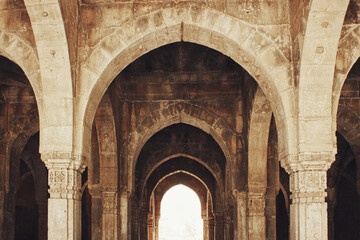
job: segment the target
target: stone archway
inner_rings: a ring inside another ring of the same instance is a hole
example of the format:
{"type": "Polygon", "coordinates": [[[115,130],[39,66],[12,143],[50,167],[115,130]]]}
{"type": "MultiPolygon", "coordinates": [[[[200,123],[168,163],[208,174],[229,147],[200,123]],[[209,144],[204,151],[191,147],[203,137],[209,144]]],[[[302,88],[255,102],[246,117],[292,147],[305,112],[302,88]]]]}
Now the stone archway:
{"type": "Polygon", "coordinates": [[[148,240],[158,239],[159,235],[158,229],[159,225],[159,220],[161,216],[160,207],[162,199],[165,193],[171,188],[176,185],[181,184],[188,187],[194,191],[200,199],[201,207],[201,216],[204,222],[204,240],[213,239],[214,230],[213,229],[213,212],[211,208],[212,199],[209,191],[202,181],[197,178],[186,172],[178,171],[180,172],[175,172],[164,177],[155,187],[147,200],[150,202],[150,211],[148,221],[149,226],[148,231],[148,240]]]}
{"type": "MultiPolygon", "coordinates": [[[[224,223],[225,216],[229,207],[232,204],[227,196],[231,195],[227,189],[229,182],[225,173],[228,167],[226,159],[221,149],[217,143],[212,137],[196,127],[182,123],[178,123],[162,128],[147,140],[138,157],[133,175],[137,177],[133,181],[135,187],[131,201],[132,207],[131,222],[132,238],[136,237],[138,233],[144,233],[139,237],[145,240],[147,231],[149,210],[151,211],[150,200],[154,192],[158,185],[165,189],[169,187],[165,178],[176,178],[175,173],[186,173],[191,175],[191,179],[195,177],[203,190],[199,196],[202,202],[209,202],[209,206],[203,205],[204,219],[206,220],[209,216],[206,209],[213,209],[210,215],[215,217],[217,221],[215,228],[216,239],[223,239],[225,236],[225,227],[229,223],[224,223]],[[211,201],[207,198],[211,196],[211,201]]],[[[161,194],[155,200],[155,205],[162,199],[157,199],[161,194]]],[[[154,214],[153,220],[157,218],[154,214]]]]}
{"type": "Polygon", "coordinates": [[[270,102],[279,126],[284,127],[281,136],[284,144],[282,156],[286,156],[288,151],[293,151],[295,146],[291,139],[287,137],[291,123],[292,110],[291,105],[282,104],[283,102],[292,101],[291,87],[284,86],[283,82],[287,82],[291,75],[288,65],[288,61],[274,43],[260,34],[252,27],[225,14],[204,8],[195,9],[189,8],[184,11],[178,11],[170,8],[157,11],[141,17],[130,23],[123,24],[119,31],[107,36],[94,47],[91,54],[83,64],[80,71],[79,96],[76,113],[79,115],[76,119],[76,151],[82,151],[85,155],[89,154],[89,145],[92,120],[94,116],[96,107],[105,91],[111,82],[120,71],[140,56],[154,49],[167,44],[180,41],[194,42],[217,50],[230,57],[247,70],[258,82],[270,102]],[[262,39],[260,48],[251,45],[252,40],[244,36],[249,36],[262,39]],[[232,28],[227,28],[223,21],[231,23],[232,28]],[[254,31],[254,36],[248,34],[254,31]],[[226,44],[218,44],[222,41],[226,44]],[[163,35],[160,39],[158,35],[163,35]]]}
{"type": "Polygon", "coordinates": [[[267,164],[267,159],[268,155],[267,151],[269,139],[270,126],[272,114],[269,102],[260,88],[258,88],[255,94],[250,120],[249,133],[248,177],[249,219],[249,239],[266,239],[265,199],[265,195],[267,188],[267,173],[268,169],[267,164]]]}

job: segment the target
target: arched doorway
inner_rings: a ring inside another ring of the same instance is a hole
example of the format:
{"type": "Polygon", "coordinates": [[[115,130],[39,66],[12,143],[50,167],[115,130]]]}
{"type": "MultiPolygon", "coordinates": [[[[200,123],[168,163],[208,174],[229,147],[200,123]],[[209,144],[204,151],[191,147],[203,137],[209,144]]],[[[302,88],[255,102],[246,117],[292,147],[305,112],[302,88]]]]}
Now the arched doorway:
{"type": "MultiPolygon", "coordinates": [[[[92,129],[92,153],[89,168],[89,192],[91,196],[92,237],[99,237],[119,235],[125,239],[148,239],[152,227],[158,227],[154,222],[155,215],[149,220],[152,210],[151,195],[156,187],[167,176],[179,172],[185,172],[200,180],[208,190],[206,207],[211,210],[202,214],[203,220],[207,221],[204,239],[234,239],[247,234],[247,216],[248,172],[247,145],[249,118],[254,107],[261,114],[262,110],[252,105],[258,86],[249,74],[231,59],[211,49],[193,43],[179,42],[160,47],[140,57],[124,69],[113,81],[105,93],[97,108],[92,129]],[[241,203],[238,196],[243,196],[241,203]]],[[[261,162],[269,165],[264,171],[271,173],[265,183],[272,198],[266,199],[261,196],[262,203],[266,201],[262,210],[263,230],[269,225],[268,237],[275,238],[276,197],[279,168],[277,151],[272,151],[267,164],[266,151],[262,151],[264,158],[261,162]]],[[[270,134],[275,149],[277,149],[276,127],[270,134]]],[[[271,109],[269,104],[266,110],[270,126],[271,109]]],[[[266,136],[260,135],[265,139],[264,150],[269,140],[266,136]]],[[[269,131],[269,126],[264,126],[265,131],[269,131]]],[[[255,130],[254,139],[255,144],[257,136],[255,130]]],[[[261,99],[266,99],[264,94],[261,99]]]]}
{"type": "Polygon", "coordinates": [[[193,190],[183,185],[176,185],[169,189],[162,198],[159,223],[159,240],[168,240],[172,239],[183,240],[181,239],[203,240],[203,221],[201,217],[201,206],[200,199],[193,190]]]}

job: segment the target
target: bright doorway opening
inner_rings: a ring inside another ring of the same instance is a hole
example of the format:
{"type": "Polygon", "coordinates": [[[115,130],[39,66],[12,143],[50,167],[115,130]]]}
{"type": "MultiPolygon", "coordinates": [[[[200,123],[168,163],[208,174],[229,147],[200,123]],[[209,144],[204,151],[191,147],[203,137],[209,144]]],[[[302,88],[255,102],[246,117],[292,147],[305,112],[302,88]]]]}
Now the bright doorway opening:
{"type": "Polygon", "coordinates": [[[201,205],[200,200],[196,193],[190,188],[180,184],[173,187],[166,192],[161,203],[161,216],[159,222],[159,240],[203,240],[203,221],[201,217],[201,205]]]}

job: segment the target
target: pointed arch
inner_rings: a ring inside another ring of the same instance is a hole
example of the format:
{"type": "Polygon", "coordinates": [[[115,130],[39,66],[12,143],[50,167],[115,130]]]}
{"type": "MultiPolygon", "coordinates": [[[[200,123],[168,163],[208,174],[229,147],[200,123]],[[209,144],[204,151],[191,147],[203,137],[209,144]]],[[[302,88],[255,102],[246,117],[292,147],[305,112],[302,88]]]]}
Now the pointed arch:
{"type": "Polygon", "coordinates": [[[40,68],[39,61],[37,56],[36,51],[31,45],[24,40],[19,37],[15,34],[7,32],[1,29],[0,30],[0,55],[5,57],[12,61],[20,67],[24,73],[28,80],[34,92],[40,119],[43,111],[42,106],[43,94],[41,82],[40,68]]]}
{"type": "MultiPolygon", "coordinates": [[[[126,145],[129,154],[127,155],[128,163],[128,173],[130,176],[134,176],[137,160],[142,149],[145,144],[154,134],[167,127],[175,124],[182,123],[198,128],[207,133],[210,134],[215,141],[220,147],[228,164],[230,164],[235,161],[235,155],[231,153],[231,147],[230,147],[234,134],[228,124],[223,119],[211,112],[204,110],[197,106],[182,102],[169,105],[167,109],[160,109],[151,115],[160,117],[151,119],[151,125],[145,124],[139,124],[140,127],[129,134],[131,136],[126,145]]],[[[135,179],[133,177],[128,183],[128,189],[131,193],[134,189],[133,188],[135,179]]],[[[148,120],[149,119],[145,119],[144,122],[148,120]]]]}
{"type": "Polygon", "coordinates": [[[278,48],[276,44],[267,38],[252,25],[215,10],[182,6],[182,8],[176,8],[162,9],[137,18],[133,21],[125,23],[118,30],[107,36],[95,46],[86,61],[81,65],[79,82],[78,86],[79,92],[77,102],[77,108],[75,112],[79,114],[76,118],[76,150],[88,156],[92,120],[97,106],[106,89],[119,72],[141,55],[161,46],[180,41],[187,41],[203,45],[216,50],[228,56],[247,70],[256,80],[271,103],[275,116],[284,128],[284,156],[294,148],[293,138],[288,137],[288,133],[291,128],[293,112],[292,104],[282,104],[286,102],[293,103],[292,85],[288,85],[292,76],[290,62],[278,48]]]}
{"type": "MultiPolygon", "coordinates": [[[[360,56],[360,24],[352,27],[344,37],[340,39],[336,59],[335,72],[334,76],[334,80],[332,88],[332,127],[334,133],[340,124],[337,123],[339,115],[339,103],[342,89],[346,79],[350,71],[360,56]]],[[[336,136],[334,136],[334,143],[334,148],[336,148],[336,136]]]]}
{"type": "Polygon", "coordinates": [[[37,48],[43,93],[44,116],[41,121],[40,150],[43,159],[50,155],[54,152],[71,154],[73,146],[73,88],[71,67],[68,44],[60,3],[59,1],[50,1],[24,0],[25,5],[29,16],[37,48]]]}

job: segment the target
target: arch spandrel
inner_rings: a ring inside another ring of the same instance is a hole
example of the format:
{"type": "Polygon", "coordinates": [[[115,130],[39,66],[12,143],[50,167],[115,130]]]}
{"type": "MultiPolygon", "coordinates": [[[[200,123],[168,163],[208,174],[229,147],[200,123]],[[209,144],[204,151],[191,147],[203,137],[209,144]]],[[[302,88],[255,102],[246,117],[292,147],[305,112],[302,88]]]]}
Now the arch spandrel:
{"type": "MultiPolygon", "coordinates": [[[[337,119],[339,103],[340,98],[342,89],[346,79],[350,71],[360,56],[360,25],[355,25],[341,40],[340,38],[336,59],[334,79],[332,90],[332,127],[334,133],[337,128],[337,119]]],[[[334,134],[334,149],[337,149],[336,142],[336,137],[334,134]]]]}
{"type": "Polygon", "coordinates": [[[129,64],[142,55],[158,47],[178,41],[187,41],[203,45],[216,50],[228,56],[247,70],[257,81],[271,103],[275,116],[284,128],[285,138],[284,142],[286,146],[282,149],[287,152],[294,149],[295,144],[289,143],[293,138],[288,137],[288,126],[292,120],[293,112],[292,104],[282,104],[286,102],[294,103],[290,79],[292,75],[289,61],[279,49],[276,44],[257,31],[257,27],[217,11],[204,8],[185,8],[183,9],[172,8],[159,10],[126,23],[113,33],[107,36],[95,46],[86,61],[81,64],[80,77],[77,89],[79,89],[76,112],[78,115],[76,119],[76,151],[82,151],[85,155],[89,154],[88,143],[90,134],[86,132],[91,130],[91,126],[95,110],[102,96],[113,79],[129,64]],[[141,22],[146,22],[145,26],[136,25],[141,22]]]}
{"type": "Polygon", "coordinates": [[[35,50],[30,44],[23,40],[15,34],[4,31],[0,29],[0,55],[5,57],[12,61],[20,67],[24,73],[28,80],[34,92],[40,119],[42,115],[42,101],[43,97],[41,81],[40,68],[39,61],[35,50]]]}

